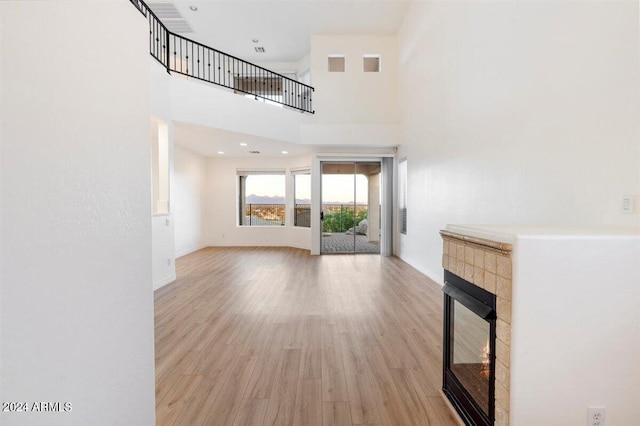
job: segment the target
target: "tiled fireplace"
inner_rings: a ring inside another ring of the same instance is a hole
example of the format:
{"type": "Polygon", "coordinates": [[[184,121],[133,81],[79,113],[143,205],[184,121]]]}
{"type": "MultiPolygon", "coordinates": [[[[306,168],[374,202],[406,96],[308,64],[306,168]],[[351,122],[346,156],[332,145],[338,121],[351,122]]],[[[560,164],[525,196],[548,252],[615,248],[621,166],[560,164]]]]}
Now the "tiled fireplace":
{"type": "Polygon", "coordinates": [[[443,244],[443,267],[445,271],[445,342],[443,391],[462,419],[469,424],[482,424],[509,425],[510,360],[512,264],[511,257],[512,245],[442,230],[443,244]]]}

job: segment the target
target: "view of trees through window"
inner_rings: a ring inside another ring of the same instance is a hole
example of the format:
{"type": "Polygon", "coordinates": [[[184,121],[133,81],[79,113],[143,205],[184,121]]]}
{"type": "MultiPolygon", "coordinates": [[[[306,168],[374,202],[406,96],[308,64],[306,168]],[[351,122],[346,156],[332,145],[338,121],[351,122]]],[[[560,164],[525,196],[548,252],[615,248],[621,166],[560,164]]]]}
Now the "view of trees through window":
{"type": "Polygon", "coordinates": [[[353,206],[349,206],[342,204],[325,204],[324,206],[323,232],[332,232],[343,233],[359,224],[362,220],[367,219],[368,212],[367,205],[357,205],[354,212],[353,206]]]}
{"type": "Polygon", "coordinates": [[[325,174],[322,179],[323,189],[323,197],[322,204],[323,220],[322,224],[323,232],[339,233],[343,233],[356,226],[363,220],[368,218],[368,185],[366,176],[359,174],[355,174],[355,181],[353,174],[334,174],[336,175],[325,174]]]}

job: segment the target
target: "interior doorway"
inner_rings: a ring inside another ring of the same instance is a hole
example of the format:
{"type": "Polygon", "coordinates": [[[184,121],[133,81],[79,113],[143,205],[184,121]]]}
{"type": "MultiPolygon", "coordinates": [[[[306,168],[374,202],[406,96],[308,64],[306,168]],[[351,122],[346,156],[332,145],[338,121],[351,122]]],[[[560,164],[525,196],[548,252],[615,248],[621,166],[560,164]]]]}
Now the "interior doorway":
{"type": "Polygon", "coordinates": [[[331,161],[321,163],[321,254],[338,253],[361,253],[380,254],[381,224],[381,163],[377,161],[331,161]]]}

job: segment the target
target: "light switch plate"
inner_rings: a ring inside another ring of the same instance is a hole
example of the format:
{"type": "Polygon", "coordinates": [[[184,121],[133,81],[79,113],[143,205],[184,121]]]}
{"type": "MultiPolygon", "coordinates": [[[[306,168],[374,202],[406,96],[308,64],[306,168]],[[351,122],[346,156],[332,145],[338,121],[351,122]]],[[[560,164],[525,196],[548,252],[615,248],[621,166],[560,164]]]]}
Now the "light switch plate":
{"type": "Polygon", "coordinates": [[[620,205],[621,213],[626,214],[632,214],[634,211],[634,199],[633,195],[622,195],[620,201],[620,205]]]}

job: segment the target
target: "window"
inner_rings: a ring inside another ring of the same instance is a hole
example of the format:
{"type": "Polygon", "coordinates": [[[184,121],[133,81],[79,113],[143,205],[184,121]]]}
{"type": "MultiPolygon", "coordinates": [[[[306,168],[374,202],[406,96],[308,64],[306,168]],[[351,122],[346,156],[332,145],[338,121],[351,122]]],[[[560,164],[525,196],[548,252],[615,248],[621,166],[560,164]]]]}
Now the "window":
{"type": "Polygon", "coordinates": [[[311,211],[311,176],[309,170],[301,170],[299,171],[293,171],[294,181],[294,226],[303,227],[310,227],[311,211]]]}
{"type": "Polygon", "coordinates": [[[329,72],[345,72],[345,56],[341,55],[330,55],[328,58],[328,68],[329,72]]]}
{"type": "Polygon", "coordinates": [[[238,216],[238,224],[242,226],[285,226],[285,175],[284,170],[250,171],[242,170],[238,170],[238,199],[239,203],[238,216]]]}
{"type": "Polygon", "coordinates": [[[366,72],[380,72],[380,59],[381,59],[380,55],[364,55],[363,58],[363,71],[366,72]]]}
{"type": "Polygon", "coordinates": [[[399,211],[400,231],[403,235],[407,233],[407,194],[408,190],[407,183],[407,161],[408,160],[404,159],[399,162],[398,178],[399,176],[399,211]]]}

